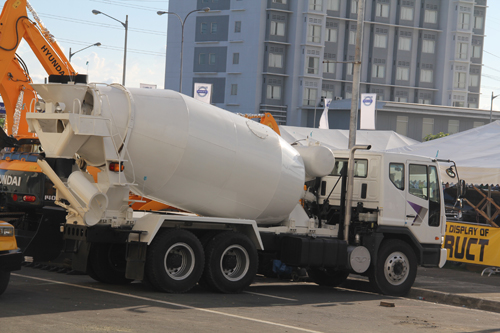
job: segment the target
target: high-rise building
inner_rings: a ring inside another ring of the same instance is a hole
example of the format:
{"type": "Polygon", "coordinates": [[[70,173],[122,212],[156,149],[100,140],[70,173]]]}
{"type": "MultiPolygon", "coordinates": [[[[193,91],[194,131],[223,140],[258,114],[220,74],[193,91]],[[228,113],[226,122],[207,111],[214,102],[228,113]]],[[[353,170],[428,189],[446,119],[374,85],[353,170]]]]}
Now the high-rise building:
{"type": "MultiPolygon", "coordinates": [[[[187,18],[184,29],[183,76],[183,92],[192,95],[195,82],[213,84],[212,103],[233,112],[246,113],[270,112],[282,123],[299,126],[312,126],[315,118],[317,123],[322,110],[318,105],[322,97],[336,99],[351,99],[358,1],[354,0],[184,0],[169,2],[169,11],[177,13],[182,18],[192,10],[210,7],[210,12],[196,12],[187,18]]],[[[486,0],[366,0],[362,49],[361,92],[377,93],[377,100],[478,108],[486,9],[486,0]]],[[[170,14],[168,28],[165,88],[178,90],[179,85],[181,23],[170,14]]]]}

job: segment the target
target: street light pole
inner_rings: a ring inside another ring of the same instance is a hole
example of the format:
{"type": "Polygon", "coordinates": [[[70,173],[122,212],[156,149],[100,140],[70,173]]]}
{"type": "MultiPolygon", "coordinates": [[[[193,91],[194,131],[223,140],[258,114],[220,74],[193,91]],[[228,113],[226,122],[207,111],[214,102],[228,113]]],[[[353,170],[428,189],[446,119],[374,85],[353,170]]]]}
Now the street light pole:
{"type": "Polygon", "coordinates": [[[500,95],[495,95],[494,97],[493,90],[491,96],[490,112],[490,124],[492,121],[492,114],[493,100],[498,97],[500,96],[500,95]]]}
{"type": "Polygon", "coordinates": [[[79,50],[72,53],[71,50],[71,48],[69,48],[69,62],[71,62],[71,59],[73,55],[77,53],[93,46],[101,46],[101,44],[102,43],[98,42],[94,44],[93,44],[79,50]]]}
{"type": "Polygon", "coordinates": [[[101,14],[106,16],[120,23],[125,29],[125,36],[124,51],[123,70],[122,81],[122,85],[125,86],[126,70],[126,63],[127,47],[128,27],[128,15],[126,15],[126,19],[124,23],[117,19],[104,13],[97,10],[92,10],[92,13],[95,15],[101,14]]]}
{"type": "MultiPolygon", "coordinates": [[[[183,63],[183,54],[184,32],[184,27],[187,17],[191,14],[195,12],[199,12],[201,11],[197,9],[191,11],[185,16],[184,21],[177,13],[173,12],[163,11],[158,11],[157,13],[158,15],[169,14],[175,15],[179,20],[181,24],[181,42],[180,61],[180,71],[179,88],[179,92],[182,93],[182,85],[183,63]]],[[[206,7],[201,10],[205,12],[210,12],[210,7],[206,7]]]]}

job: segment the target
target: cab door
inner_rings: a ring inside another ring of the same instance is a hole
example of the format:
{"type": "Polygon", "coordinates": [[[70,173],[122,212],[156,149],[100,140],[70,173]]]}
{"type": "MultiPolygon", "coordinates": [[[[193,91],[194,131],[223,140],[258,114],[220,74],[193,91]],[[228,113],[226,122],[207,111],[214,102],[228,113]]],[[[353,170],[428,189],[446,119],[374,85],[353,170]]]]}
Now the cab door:
{"type": "Polygon", "coordinates": [[[427,243],[433,240],[431,239],[427,240],[426,233],[429,217],[429,166],[419,161],[407,161],[407,168],[408,172],[407,181],[406,204],[405,215],[405,224],[412,232],[421,243],[427,243]]]}

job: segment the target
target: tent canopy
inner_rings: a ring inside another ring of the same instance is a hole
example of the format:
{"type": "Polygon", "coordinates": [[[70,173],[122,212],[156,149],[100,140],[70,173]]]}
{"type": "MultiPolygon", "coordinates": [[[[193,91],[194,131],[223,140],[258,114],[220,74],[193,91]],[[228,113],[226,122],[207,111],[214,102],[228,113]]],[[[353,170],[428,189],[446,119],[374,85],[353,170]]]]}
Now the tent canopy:
{"type": "MultiPolygon", "coordinates": [[[[500,121],[496,121],[489,124],[445,137],[409,146],[391,149],[388,151],[406,153],[440,159],[449,159],[455,161],[460,179],[464,179],[467,183],[476,184],[500,184],[500,121]]],[[[456,183],[456,179],[442,177],[446,181],[456,183]]],[[[442,169],[448,167],[448,164],[441,164],[442,169]]]]}
{"type": "MultiPolygon", "coordinates": [[[[349,141],[349,130],[326,129],[286,126],[280,126],[281,136],[289,143],[291,143],[309,138],[318,141],[332,149],[347,149],[349,141]]],[[[356,144],[361,145],[372,145],[371,150],[381,151],[415,144],[419,142],[391,131],[358,130],[356,134],[356,144]]]]}

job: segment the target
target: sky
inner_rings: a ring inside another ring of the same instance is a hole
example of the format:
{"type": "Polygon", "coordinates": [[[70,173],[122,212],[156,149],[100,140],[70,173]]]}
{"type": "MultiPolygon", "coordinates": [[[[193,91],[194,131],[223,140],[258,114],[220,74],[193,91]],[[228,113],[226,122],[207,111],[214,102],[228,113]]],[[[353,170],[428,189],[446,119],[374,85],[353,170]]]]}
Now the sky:
{"type": "MultiPolygon", "coordinates": [[[[168,0],[28,0],[38,14],[45,26],[55,37],[68,58],[69,49],[74,52],[100,41],[101,47],[94,46],[76,53],[70,61],[77,72],[89,75],[89,82],[109,83],[122,82],[125,30],[121,24],[106,16],[91,14],[94,8],[124,23],[127,14],[129,22],[126,75],[126,87],[139,87],[141,83],[153,84],[160,88],[164,88],[164,76],[165,70],[167,21],[170,15],[157,16],[156,11],[168,11],[168,0]]],[[[500,56],[500,36],[500,21],[500,0],[488,0],[483,58],[483,66],[481,86],[480,108],[490,110],[491,94],[500,95],[500,56]]],[[[20,46],[17,52],[27,64],[34,83],[42,83],[47,75],[28,46],[24,41],[20,46]]],[[[500,96],[493,100],[493,110],[500,110],[500,96]]],[[[194,9],[196,0],[170,0],[174,1],[192,1],[194,9]]]]}

